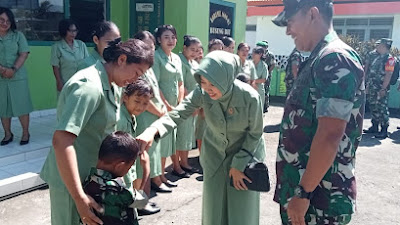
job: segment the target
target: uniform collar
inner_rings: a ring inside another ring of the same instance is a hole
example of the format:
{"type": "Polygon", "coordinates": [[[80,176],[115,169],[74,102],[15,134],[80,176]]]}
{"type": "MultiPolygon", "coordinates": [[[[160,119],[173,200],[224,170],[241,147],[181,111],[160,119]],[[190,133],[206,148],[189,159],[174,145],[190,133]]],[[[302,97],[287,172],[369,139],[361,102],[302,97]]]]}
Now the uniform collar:
{"type": "Polygon", "coordinates": [[[94,48],[92,52],[91,53],[91,54],[96,61],[98,60],[102,62],[103,63],[105,63],[105,61],[103,57],[99,55],[99,54],[94,48]]]}
{"type": "Polygon", "coordinates": [[[98,70],[101,81],[102,82],[103,90],[110,91],[111,89],[111,88],[107,72],[106,71],[103,63],[99,61],[97,61],[95,65],[96,69],[98,70]]]}
{"type": "MultiPolygon", "coordinates": [[[[170,61],[169,58],[168,54],[167,56],[166,54],[162,49],[161,47],[160,47],[155,50],[159,52],[161,57],[168,61],[170,61]]],[[[172,51],[171,54],[172,56],[172,51]]]]}
{"type": "Polygon", "coordinates": [[[4,37],[0,37],[1,42],[2,41],[10,39],[12,39],[12,37],[15,33],[16,35],[16,31],[12,31],[10,29],[4,37]]]}
{"type": "Polygon", "coordinates": [[[121,108],[121,112],[125,119],[126,117],[128,121],[131,125],[133,130],[136,131],[136,117],[132,114],[129,113],[125,105],[122,107],[121,108]]]}
{"type": "Polygon", "coordinates": [[[309,60],[312,59],[316,58],[321,50],[322,49],[329,43],[338,39],[339,38],[336,33],[335,31],[332,31],[326,35],[317,45],[313,50],[310,55],[309,60]]]}
{"type": "Polygon", "coordinates": [[[115,178],[115,176],[109,172],[104,170],[92,167],[90,170],[90,176],[94,176],[93,175],[103,178],[102,179],[110,180],[115,178]]]}
{"type": "Polygon", "coordinates": [[[73,47],[71,48],[65,40],[64,38],[61,39],[62,47],[63,48],[67,50],[67,51],[74,52],[75,50],[75,49],[79,48],[79,47],[78,43],[76,39],[73,42],[73,47]]]}

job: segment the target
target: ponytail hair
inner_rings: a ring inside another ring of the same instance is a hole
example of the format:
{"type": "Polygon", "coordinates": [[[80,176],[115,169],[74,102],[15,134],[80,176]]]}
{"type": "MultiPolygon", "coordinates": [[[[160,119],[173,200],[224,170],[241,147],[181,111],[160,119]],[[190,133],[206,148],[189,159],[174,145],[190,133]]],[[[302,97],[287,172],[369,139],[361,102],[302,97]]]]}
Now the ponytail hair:
{"type": "Polygon", "coordinates": [[[133,63],[138,64],[147,64],[150,68],[153,64],[154,60],[154,50],[152,49],[146,44],[142,41],[137,39],[129,39],[124,42],[120,42],[120,37],[108,43],[110,45],[104,50],[103,55],[104,60],[108,63],[113,63],[117,62],[119,57],[122,55],[127,55],[127,63],[129,64],[133,63]]]}
{"type": "Polygon", "coordinates": [[[183,38],[184,42],[183,41],[184,46],[189,47],[193,44],[197,44],[197,43],[201,44],[201,42],[197,37],[189,35],[185,35],[183,38]]]}

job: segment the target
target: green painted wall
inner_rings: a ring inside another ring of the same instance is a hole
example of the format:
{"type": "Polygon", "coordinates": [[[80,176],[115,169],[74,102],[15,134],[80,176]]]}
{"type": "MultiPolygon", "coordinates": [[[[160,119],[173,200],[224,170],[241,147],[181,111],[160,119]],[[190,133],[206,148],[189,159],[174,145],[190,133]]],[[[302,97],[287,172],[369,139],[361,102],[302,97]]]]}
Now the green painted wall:
{"type": "Polygon", "coordinates": [[[187,28],[187,34],[192,35],[197,37],[201,40],[202,44],[204,47],[205,51],[207,51],[207,46],[209,41],[208,37],[209,23],[209,16],[205,16],[209,14],[209,1],[207,0],[201,0],[203,1],[195,0],[188,0],[188,5],[187,16],[188,14],[187,23],[188,27],[187,28]]]}
{"type": "Polygon", "coordinates": [[[187,18],[188,0],[165,0],[164,16],[164,20],[165,24],[171,24],[176,28],[177,34],[177,39],[178,41],[177,46],[174,50],[175,54],[176,53],[182,50],[183,46],[183,36],[186,34],[187,30],[187,24],[188,26],[187,18]]]}
{"type": "Polygon", "coordinates": [[[110,7],[110,11],[111,15],[110,16],[110,20],[112,21],[119,27],[121,34],[122,39],[125,40],[129,38],[130,29],[130,22],[129,24],[130,18],[130,0],[114,0],[112,1],[110,0],[111,5],[110,7]]]}

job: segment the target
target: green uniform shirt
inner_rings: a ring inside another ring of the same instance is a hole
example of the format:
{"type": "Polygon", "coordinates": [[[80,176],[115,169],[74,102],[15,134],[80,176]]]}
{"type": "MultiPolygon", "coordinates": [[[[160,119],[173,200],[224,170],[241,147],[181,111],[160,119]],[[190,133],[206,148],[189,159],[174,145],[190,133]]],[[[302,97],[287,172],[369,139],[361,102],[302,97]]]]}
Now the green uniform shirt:
{"type": "Polygon", "coordinates": [[[178,55],[171,53],[171,60],[160,47],[155,52],[154,63],[152,68],[157,79],[160,89],[168,103],[172,106],[176,106],[178,102],[179,91],[178,84],[179,82],[183,82],[182,67],[182,63],[178,55]]]}
{"type": "Polygon", "coordinates": [[[239,70],[240,73],[244,73],[250,76],[250,80],[254,80],[257,79],[258,76],[256,70],[254,63],[250,60],[245,60],[245,61],[242,65],[242,62],[239,70]]]}
{"type": "Polygon", "coordinates": [[[99,61],[103,63],[105,63],[105,61],[102,56],[100,56],[98,52],[94,49],[90,54],[89,57],[88,57],[83,60],[81,60],[78,66],[78,70],[80,70],[86,68],[95,64],[96,64],[97,61],[99,61]]]}
{"type": "MultiPolygon", "coordinates": [[[[121,106],[119,122],[118,120],[117,125],[117,130],[122,131],[123,131],[130,134],[134,137],[136,137],[136,120],[135,116],[129,113],[124,103],[121,106]]],[[[136,168],[136,160],[135,162],[131,168],[125,176],[123,177],[127,187],[129,189],[133,188],[132,183],[133,181],[137,179],[136,168]]]]}
{"type": "MultiPolygon", "coordinates": [[[[262,61],[261,61],[256,65],[255,65],[257,77],[256,79],[267,79],[269,76],[268,68],[267,64],[262,61]]],[[[265,94],[265,92],[264,83],[258,83],[257,85],[257,89],[261,97],[264,98],[265,94]]]]}
{"type": "MultiPolygon", "coordinates": [[[[16,60],[19,56],[19,53],[25,53],[29,52],[29,47],[27,41],[25,37],[21,32],[17,31],[9,31],[4,37],[0,37],[0,65],[4,67],[11,68],[14,64],[16,60]]],[[[0,81],[6,80],[9,81],[18,80],[22,80],[27,79],[27,72],[24,66],[23,66],[17,70],[13,78],[9,79],[4,78],[0,75],[0,81]]]]}
{"type": "MultiPolygon", "coordinates": [[[[57,110],[57,123],[56,130],[66,131],[77,136],[74,143],[74,147],[76,152],[80,177],[83,180],[89,173],[90,168],[96,166],[99,148],[104,138],[115,130],[119,115],[120,97],[121,90],[114,84],[110,85],[106,71],[102,63],[98,62],[96,64],[78,72],[75,76],[66,83],[60,94],[57,110]]],[[[41,172],[41,178],[51,186],[60,188],[64,186],[63,182],[59,174],[55,157],[54,148],[51,148],[41,172]]]]}
{"type": "Polygon", "coordinates": [[[299,183],[308,163],[311,145],[317,130],[319,118],[324,117],[334,118],[347,121],[345,132],[340,142],[335,160],[314,191],[314,198],[310,200],[313,207],[327,212],[331,217],[347,214],[352,214],[354,211],[356,194],[355,165],[356,150],[361,139],[361,133],[364,115],[365,90],[364,83],[364,73],[361,63],[361,59],[355,51],[340,40],[335,32],[326,35],[315,48],[306,62],[301,65],[298,77],[286,101],[280,129],[280,138],[277,153],[276,171],[277,175],[277,181],[274,199],[286,208],[289,200],[294,196],[294,189],[299,183]]]}
{"type": "Polygon", "coordinates": [[[188,93],[189,93],[195,89],[197,85],[197,83],[194,78],[194,75],[195,71],[199,66],[199,64],[194,60],[193,60],[190,62],[187,60],[185,56],[181,53],[179,53],[179,56],[182,62],[182,70],[184,86],[187,89],[188,93]]]}
{"type": "Polygon", "coordinates": [[[73,43],[73,47],[72,48],[68,45],[64,39],[61,40],[54,43],[51,49],[51,65],[54,66],[59,67],[62,81],[64,85],[78,70],[78,67],[83,59],[89,56],[87,48],[84,42],[75,39],[73,43]]]}

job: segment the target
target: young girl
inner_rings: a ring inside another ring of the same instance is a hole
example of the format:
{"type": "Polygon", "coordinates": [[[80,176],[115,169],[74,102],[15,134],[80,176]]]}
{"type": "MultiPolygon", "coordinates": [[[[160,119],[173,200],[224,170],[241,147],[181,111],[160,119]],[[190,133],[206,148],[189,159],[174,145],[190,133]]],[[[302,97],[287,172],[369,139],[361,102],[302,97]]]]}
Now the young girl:
{"type": "Polygon", "coordinates": [[[264,84],[266,81],[269,75],[268,69],[268,65],[264,62],[261,59],[265,52],[264,48],[258,46],[253,49],[252,59],[256,69],[257,78],[256,79],[251,81],[258,92],[262,100],[263,107],[264,107],[265,99],[265,89],[264,84]]]}
{"type": "MultiPolygon", "coordinates": [[[[158,48],[155,52],[154,64],[152,68],[157,79],[160,89],[160,94],[163,101],[169,111],[173,110],[184,98],[184,91],[182,71],[182,62],[178,55],[175,54],[171,51],[176,47],[177,41],[175,28],[171,25],[163,25],[158,27],[156,34],[156,40],[158,44],[158,48]]],[[[171,133],[170,144],[163,146],[162,153],[162,167],[163,173],[161,176],[161,180],[165,183],[169,183],[164,174],[166,158],[170,156],[173,163],[173,169],[172,174],[179,177],[188,178],[189,174],[184,171],[180,166],[178,158],[176,155],[176,149],[175,145],[176,139],[176,130],[171,133]]]]}
{"type": "MultiPolygon", "coordinates": [[[[182,68],[184,83],[185,92],[185,96],[191,93],[197,86],[194,76],[195,71],[199,66],[195,59],[198,53],[201,43],[199,39],[195,37],[188,35],[184,35],[184,43],[183,52],[179,54],[182,61],[182,68]]],[[[180,159],[180,165],[182,169],[189,173],[199,172],[199,170],[189,165],[188,158],[188,152],[192,149],[194,136],[194,118],[195,117],[191,116],[177,128],[177,139],[176,144],[177,154],[180,159]]]]}
{"type": "Polygon", "coordinates": [[[263,134],[263,125],[261,99],[258,93],[251,87],[235,78],[238,69],[239,63],[233,54],[222,51],[215,51],[207,55],[201,63],[195,75],[195,79],[201,87],[196,88],[180,105],[170,112],[168,116],[163,117],[154,123],[136,139],[146,148],[151,144],[156,134],[163,136],[170,132],[178,125],[191,116],[194,111],[200,107],[204,109],[205,118],[207,125],[204,135],[200,161],[204,172],[202,225],[241,225],[246,224],[259,225],[259,203],[260,197],[259,192],[248,191],[243,179],[250,181],[243,173],[244,169],[251,159],[249,155],[240,149],[250,150],[259,161],[264,160],[265,154],[263,134]],[[230,186],[230,177],[232,176],[234,187],[230,186]]]}

